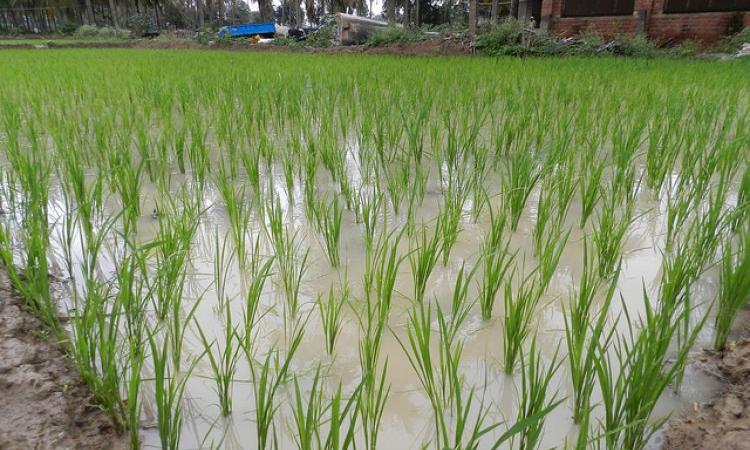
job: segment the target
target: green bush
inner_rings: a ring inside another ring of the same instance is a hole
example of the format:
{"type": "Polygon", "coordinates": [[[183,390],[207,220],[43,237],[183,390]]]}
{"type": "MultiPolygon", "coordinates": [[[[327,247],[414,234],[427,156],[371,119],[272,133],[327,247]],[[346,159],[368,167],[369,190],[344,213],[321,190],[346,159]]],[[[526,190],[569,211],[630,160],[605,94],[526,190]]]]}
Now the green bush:
{"type": "Polygon", "coordinates": [[[739,32],[726,38],[722,46],[722,50],[733,53],[737,52],[741,48],[744,43],[750,43],[750,27],[747,27],[739,32]]]}
{"type": "Polygon", "coordinates": [[[605,43],[604,39],[598,33],[586,33],[579,36],[580,43],[569,48],[568,53],[583,56],[593,56],[602,54],[605,43]]]}
{"type": "Polygon", "coordinates": [[[619,36],[615,38],[615,52],[624,56],[637,57],[650,57],[654,56],[656,50],[654,45],[644,34],[639,34],[633,37],[627,36],[619,36]]]}
{"type": "Polygon", "coordinates": [[[98,31],[97,27],[89,25],[82,25],[74,32],[74,37],[79,38],[92,38],[98,36],[98,31]]]}
{"type": "Polygon", "coordinates": [[[391,26],[375,33],[368,39],[367,44],[369,46],[375,47],[384,46],[396,43],[401,43],[421,41],[425,39],[425,35],[421,31],[408,29],[401,27],[391,26]]]}
{"type": "Polygon", "coordinates": [[[97,36],[103,38],[113,38],[117,36],[117,32],[118,31],[113,28],[107,26],[103,27],[102,27],[97,30],[97,36]]]}
{"type": "Polygon", "coordinates": [[[333,33],[334,27],[333,22],[332,24],[322,27],[315,32],[309,35],[304,42],[304,45],[308,47],[325,48],[332,46],[333,33]]]}
{"type": "Polygon", "coordinates": [[[151,19],[148,15],[142,14],[135,14],[128,18],[127,24],[129,29],[131,30],[131,34],[135,37],[143,37],[147,33],[155,29],[156,28],[153,23],[151,19]]]}
{"type": "Polygon", "coordinates": [[[521,45],[521,40],[523,33],[523,24],[515,19],[511,18],[502,21],[490,31],[477,36],[476,47],[484,53],[492,55],[506,55],[519,54],[523,53],[523,45],[521,45]]]}
{"type": "Polygon", "coordinates": [[[61,23],[59,27],[59,31],[64,34],[71,34],[75,33],[78,27],[78,25],[72,22],[68,21],[65,21],[61,23]]]}
{"type": "Polygon", "coordinates": [[[691,40],[687,40],[674,47],[669,50],[669,52],[672,56],[679,57],[690,57],[695,55],[702,51],[702,46],[698,42],[691,40]]]}

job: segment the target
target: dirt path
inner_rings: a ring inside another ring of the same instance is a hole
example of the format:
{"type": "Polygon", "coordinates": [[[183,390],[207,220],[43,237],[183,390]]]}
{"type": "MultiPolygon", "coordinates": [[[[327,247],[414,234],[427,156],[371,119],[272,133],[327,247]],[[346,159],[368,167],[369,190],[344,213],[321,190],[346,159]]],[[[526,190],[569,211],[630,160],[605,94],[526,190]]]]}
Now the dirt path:
{"type": "Polygon", "coordinates": [[[20,299],[11,293],[5,275],[0,273],[0,449],[6,450],[53,449],[98,449],[118,450],[127,448],[126,438],[117,434],[108,416],[95,406],[90,392],[81,380],[74,366],[57,345],[44,336],[41,322],[22,309],[20,299]]]}
{"type": "Polygon", "coordinates": [[[664,450],[681,450],[706,449],[729,450],[750,450],[750,311],[745,310],[737,321],[741,325],[737,331],[737,339],[724,353],[713,353],[705,352],[694,361],[697,366],[725,383],[725,388],[718,398],[705,404],[698,405],[692,410],[671,420],[665,434],[664,450]]]}

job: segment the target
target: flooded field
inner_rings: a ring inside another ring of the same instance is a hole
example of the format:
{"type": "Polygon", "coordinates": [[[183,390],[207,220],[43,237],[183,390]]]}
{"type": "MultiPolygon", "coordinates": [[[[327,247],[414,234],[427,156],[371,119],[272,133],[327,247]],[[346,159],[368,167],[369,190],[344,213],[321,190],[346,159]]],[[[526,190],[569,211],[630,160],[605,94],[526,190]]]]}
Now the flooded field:
{"type": "Polygon", "coordinates": [[[691,352],[725,346],[730,325],[750,294],[750,197],[748,88],[742,81],[748,62],[723,63],[610,59],[527,60],[278,55],[122,50],[40,52],[7,51],[0,66],[0,149],[2,153],[0,258],[18,292],[51,329],[67,337],[78,370],[135,448],[660,448],[663,419],[713,395],[718,385],[689,364],[691,352]]]}

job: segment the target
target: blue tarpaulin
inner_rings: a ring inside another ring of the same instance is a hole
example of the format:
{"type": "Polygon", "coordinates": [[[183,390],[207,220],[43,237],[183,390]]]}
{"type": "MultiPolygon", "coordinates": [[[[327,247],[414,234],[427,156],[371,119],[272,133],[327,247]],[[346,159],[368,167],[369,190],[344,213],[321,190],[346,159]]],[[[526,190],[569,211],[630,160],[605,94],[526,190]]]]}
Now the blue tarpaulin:
{"type": "Polygon", "coordinates": [[[245,37],[259,35],[262,37],[272,37],[275,33],[275,23],[271,22],[272,23],[259,23],[251,24],[231,25],[220,28],[219,33],[219,37],[245,37]]]}

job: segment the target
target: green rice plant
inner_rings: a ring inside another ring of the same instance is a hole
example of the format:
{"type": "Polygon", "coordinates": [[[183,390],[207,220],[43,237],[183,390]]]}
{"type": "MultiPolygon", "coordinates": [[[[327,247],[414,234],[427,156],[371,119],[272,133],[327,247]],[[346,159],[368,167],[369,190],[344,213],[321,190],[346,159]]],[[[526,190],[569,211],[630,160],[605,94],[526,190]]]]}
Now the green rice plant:
{"type": "Polygon", "coordinates": [[[336,196],[334,196],[331,202],[327,204],[323,204],[320,209],[316,209],[316,215],[317,227],[323,238],[324,246],[327,255],[332,267],[337,268],[340,264],[340,239],[341,233],[342,211],[336,196]]]}
{"type": "Polygon", "coordinates": [[[418,208],[421,207],[424,201],[429,174],[421,165],[415,165],[415,168],[412,186],[409,192],[408,199],[408,204],[406,226],[408,235],[412,235],[414,231],[414,226],[416,222],[416,217],[418,208]]]}
{"type": "Polygon", "coordinates": [[[344,403],[341,383],[339,383],[337,389],[325,408],[328,414],[328,432],[322,448],[329,450],[345,450],[354,446],[355,434],[357,427],[357,419],[360,408],[360,400],[361,384],[359,384],[349,397],[349,399],[344,403]]]}
{"type": "Polygon", "coordinates": [[[247,189],[245,185],[235,186],[230,176],[225,171],[223,164],[219,164],[220,168],[215,178],[215,182],[217,186],[225,205],[234,242],[238,259],[240,266],[244,269],[247,263],[247,248],[248,228],[250,221],[251,209],[245,201],[247,194],[247,189]]]}
{"type": "Polygon", "coordinates": [[[243,332],[242,345],[246,352],[252,350],[253,336],[253,329],[257,320],[261,297],[266,281],[271,275],[271,269],[275,258],[271,255],[259,269],[254,272],[253,277],[247,290],[247,294],[245,300],[245,306],[243,312],[243,318],[244,328],[243,332]]]}
{"type": "Polygon", "coordinates": [[[381,192],[377,190],[370,195],[360,192],[359,197],[359,214],[364,230],[364,237],[365,249],[368,253],[372,252],[374,239],[380,213],[383,206],[383,196],[381,192]]]}
{"type": "Polygon", "coordinates": [[[294,402],[293,411],[295,430],[295,442],[298,449],[303,450],[312,450],[322,448],[320,430],[323,414],[323,396],[320,373],[320,366],[317,366],[308,398],[304,400],[296,375],[294,378],[294,402]]]}
{"type": "Polygon", "coordinates": [[[320,310],[321,320],[325,337],[325,344],[326,350],[329,355],[333,354],[336,342],[340,332],[342,324],[342,306],[348,301],[349,295],[348,283],[344,283],[340,294],[336,296],[333,291],[333,287],[330,287],[326,302],[319,294],[317,303],[320,310]]]}
{"type": "MultiPolygon", "coordinates": [[[[461,180],[450,181],[447,191],[443,198],[443,204],[438,215],[438,229],[440,230],[442,241],[441,249],[443,266],[447,266],[451,250],[455,244],[461,230],[460,223],[463,213],[463,208],[470,192],[467,181],[461,180]]],[[[465,179],[465,174],[460,177],[465,179]]]]}
{"type": "Polygon", "coordinates": [[[610,351],[601,347],[594,361],[599,385],[602,392],[602,402],[604,414],[601,424],[607,448],[624,448],[641,449],[645,448],[651,436],[664,424],[668,417],[655,419],[651,416],[657,401],[669,384],[675,380],[683,367],[689,351],[705,321],[707,316],[691,331],[687,341],[678,349],[671,365],[666,362],[672,339],[681,325],[669,307],[652,308],[644,286],[645,315],[638,324],[634,323],[625,309],[625,315],[628,332],[625,336],[617,335],[610,351]]]}
{"type": "Polygon", "coordinates": [[[555,215],[554,208],[555,192],[549,178],[544,178],[542,182],[536,209],[536,219],[532,233],[534,253],[538,257],[541,250],[546,245],[549,227],[557,228],[556,224],[550,223],[555,215]]]}
{"type": "Polygon", "coordinates": [[[261,366],[257,369],[251,367],[251,373],[256,414],[257,448],[262,449],[278,447],[274,422],[275,414],[279,407],[276,396],[280,387],[287,377],[292,358],[298,349],[304,335],[304,327],[297,327],[291,339],[284,359],[280,362],[271,358],[278,358],[277,350],[271,349],[267,354],[261,366]],[[271,371],[276,363],[275,374],[271,371]]]}
{"type": "MultiPolygon", "coordinates": [[[[453,341],[458,334],[462,325],[467,318],[475,302],[468,302],[468,291],[471,281],[479,268],[479,265],[475,265],[473,269],[467,272],[464,263],[456,276],[456,280],[452,294],[450,309],[450,324],[446,327],[449,340],[453,341]]],[[[443,313],[440,309],[437,313],[443,313]]]]}
{"type": "Polygon", "coordinates": [[[225,304],[224,308],[225,312],[225,317],[223,341],[223,348],[219,348],[218,354],[214,354],[214,344],[218,344],[215,339],[209,343],[198,321],[194,320],[204,349],[204,354],[208,356],[219,399],[219,405],[222,416],[226,417],[230,415],[232,411],[232,388],[237,371],[242,348],[241,344],[235,341],[241,340],[237,333],[237,328],[232,321],[231,308],[229,304],[225,304]]]}
{"type": "Polygon", "coordinates": [[[386,378],[388,359],[379,369],[379,361],[383,335],[388,322],[396,278],[399,267],[405,258],[398,255],[398,245],[403,234],[403,230],[382,234],[373,252],[366,261],[367,265],[363,280],[366,308],[363,314],[358,315],[360,329],[359,352],[361,375],[359,398],[358,403],[365,449],[377,449],[377,438],[386,402],[390,393],[390,385],[386,385],[386,378]]]}
{"type": "MultiPolygon", "coordinates": [[[[22,149],[18,134],[21,128],[21,121],[17,111],[6,110],[3,115],[6,137],[6,155],[19,184],[23,199],[22,218],[20,223],[23,246],[20,258],[20,272],[16,267],[14,258],[12,232],[8,224],[0,224],[0,258],[13,287],[23,298],[27,307],[44,321],[45,325],[55,332],[59,331],[59,326],[56,309],[51,299],[48,275],[49,271],[47,254],[49,243],[48,210],[48,190],[51,174],[50,163],[37,137],[32,138],[33,145],[28,149],[22,149]]],[[[27,132],[36,137],[35,128],[29,128],[27,132]]]]}
{"type": "Polygon", "coordinates": [[[723,254],[720,264],[720,271],[719,292],[716,300],[717,306],[715,322],[714,348],[719,352],[725,348],[733,322],[737,314],[747,303],[750,298],[750,252],[750,232],[746,231],[739,238],[737,248],[733,250],[731,241],[727,240],[724,245],[723,254]]]}
{"type": "MultiPolygon", "coordinates": [[[[534,336],[526,357],[521,351],[521,377],[518,413],[517,414],[517,422],[522,423],[552,410],[558,406],[564,399],[558,400],[556,391],[549,399],[550,383],[563,362],[558,359],[557,349],[546,369],[542,367],[541,355],[536,345],[536,336],[534,336]]],[[[531,450],[539,447],[544,425],[544,419],[533,422],[519,433],[518,448],[522,450],[531,450]]]]}
{"type": "Polygon", "coordinates": [[[555,227],[548,236],[548,240],[538,252],[538,266],[539,280],[543,293],[547,290],[556,271],[562,254],[566,246],[571,231],[564,232],[559,227],[555,227]]]}
{"type": "Polygon", "coordinates": [[[483,274],[482,278],[478,286],[479,296],[479,303],[483,320],[489,320],[492,315],[497,294],[516,258],[517,252],[511,253],[509,249],[510,242],[507,238],[503,244],[491,242],[497,238],[493,237],[490,232],[482,246],[481,263],[483,274]]]}
{"type": "Polygon", "coordinates": [[[428,236],[427,228],[423,225],[421,231],[417,238],[417,246],[411,250],[408,256],[414,282],[414,299],[418,302],[423,302],[429,277],[436,265],[441,252],[441,222],[438,221],[432,236],[428,236]]]}
{"type": "Polygon", "coordinates": [[[170,367],[169,358],[171,341],[169,337],[164,337],[160,345],[156,330],[148,330],[148,337],[154,373],[154,402],[160,442],[163,449],[175,450],[179,448],[183,421],[182,408],[182,403],[188,378],[200,358],[196,358],[186,371],[180,371],[170,367]]]}
{"type": "Polygon", "coordinates": [[[594,210],[602,195],[601,181],[605,166],[604,161],[596,161],[595,155],[582,157],[579,167],[580,173],[585,175],[581,175],[579,179],[579,188],[581,207],[581,217],[579,227],[583,228],[591,215],[593,214],[594,210]]]}
{"type": "Polygon", "coordinates": [[[299,294],[303,278],[309,267],[309,249],[305,250],[301,257],[297,257],[299,245],[296,241],[297,236],[296,232],[285,244],[276,255],[279,273],[285,294],[288,318],[292,319],[296,317],[299,306],[299,294]]]}
{"type": "Polygon", "coordinates": [[[171,199],[156,208],[162,212],[158,217],[159,229],[157,233],[155,250],[156,254],[156,270],[154,284],[154,308],[159,319],[163,321],[176,302],[178,305],[183,294],[186,277],[186,267],[189,262],[191,243],[196,231],[201,213],[187,192],[183,191],[177,198],[181,199],[181,211],[175,200],[171,199]]]}
{"type": "Polygon", "coordinates": [[[524,150],[525,151],[517,151],[511,154],[509,159],[504,166],[505,170],[502,182],[502,190],[504,197],[504,204],[510,217],[510,227],[512,231],[516,231],[527,200],[537,182],[541,175],[532,152],[524,150]]]}
{"type": "Polygon", "coordinates": [[[506,374],[511,374],[522,351],[523,344],[530,331],[535,309],[543,293],[536,279],[536,272],[532,273],[524,277],[516,293],[512,291],[510,280],[505,283],[504,301],[503,332],[504,337],[503,344],[504,355],[503,360],[503,369],[506,374]]]}
{"type": "Polygon", "coordinates": [[[624,212],[618,218],[616,211],[621,208],[615,202],[614,196],[608,198],[606,203],[598,215],[598,219],[593,232],[593,242],[596,249],[599,274],[600,277],[606,279],[613,275],[622,254],[622,248],[627,231],[633,220],[631,207],[626,207],[624,212]]]}
{"type": "Polygon", "coordinates": [[[607,349],[612,334],[604,334],[611,303],[617,283],[617,274],[611,278],[604,296],[596,310],[597,297],[602,281],[598,274],[594,261],[590,256],[591,250],[588,243],[584,240],[583,251],[583,268],[576,295],[572,296],[569,308],[563,307],[563,315],[565,327],[565,336],[568,352],[568,361],[574,397],[573,418],[575,423],[582,424],[591,407],[590,399],[595,387],[595,378],[596,374],[594,363],[599,348],[607,349]]]}

